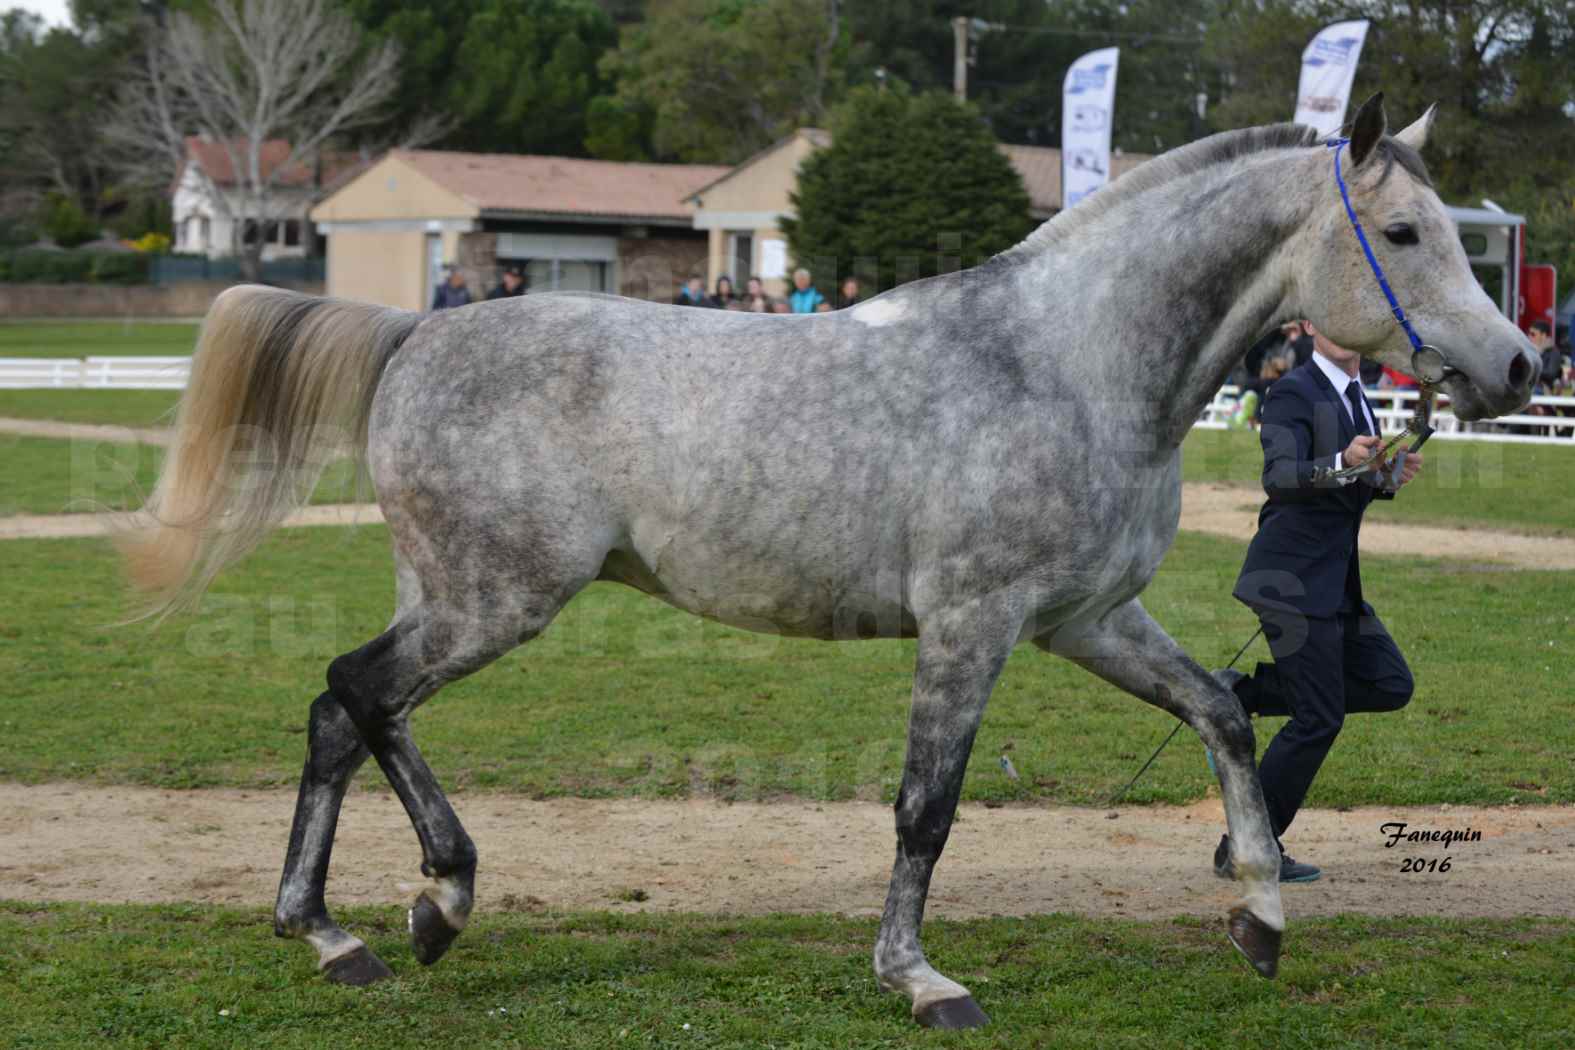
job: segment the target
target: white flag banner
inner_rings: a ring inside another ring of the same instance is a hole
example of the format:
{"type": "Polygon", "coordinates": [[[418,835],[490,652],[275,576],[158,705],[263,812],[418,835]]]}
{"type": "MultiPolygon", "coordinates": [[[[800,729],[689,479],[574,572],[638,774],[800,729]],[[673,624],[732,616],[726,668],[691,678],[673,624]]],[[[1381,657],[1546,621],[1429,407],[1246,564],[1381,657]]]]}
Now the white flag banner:
{"type": "Polygon", "coordinates": [[[1112,47],[1089,52],[1077,59],[1067,71],[1063,84],[1062,130],[1062,206],[1067,209],[1106,184],[1110,176],[1110,149],[1119,49],[1112,47]]]}
{"type": "Polygon", "coordinates": [[[1312,126],[1325,135],[1333,134],[1344,124],[1354,77],[1369,24],[1366,19],[1337,23],[1327,26],[1316,35],[1303,51],[1295,122],[1312,126]]]}

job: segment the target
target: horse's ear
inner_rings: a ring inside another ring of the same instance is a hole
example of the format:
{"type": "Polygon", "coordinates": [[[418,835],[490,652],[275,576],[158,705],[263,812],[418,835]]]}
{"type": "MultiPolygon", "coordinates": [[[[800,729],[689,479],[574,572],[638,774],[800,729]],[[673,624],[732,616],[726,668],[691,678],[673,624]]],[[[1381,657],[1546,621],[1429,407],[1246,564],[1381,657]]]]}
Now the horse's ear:
{"type": "Polygon", "coordinates": [[[1362,164],[1373,152],[1387,130],[1387,122],[1383,104],[1383,92],[1377,92],[1363,103],[1354,118],[1350,139],[1350,154],[1353,169],[1362,164]]]}
{"type": "Polygon", "coordinates": [[[1395,135],[1395,140],[1403,143],[1420,152],[1424,147],[1434,122],[1438,107],[1436,103],[1429,106],[1423,115],[1410,125],[1395,135]]]}

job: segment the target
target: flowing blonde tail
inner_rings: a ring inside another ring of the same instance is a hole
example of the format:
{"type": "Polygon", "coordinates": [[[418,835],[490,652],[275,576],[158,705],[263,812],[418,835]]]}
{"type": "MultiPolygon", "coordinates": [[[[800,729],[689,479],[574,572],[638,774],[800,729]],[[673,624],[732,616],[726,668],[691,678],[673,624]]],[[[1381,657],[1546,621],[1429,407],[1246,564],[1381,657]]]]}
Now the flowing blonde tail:
{"type": "Polygon", "coordinates": [[[159,617],[193,606],[218,572],[249,552],[290,513],[307,502],[325,466],[335,457],[364,455],[371,401],[385,365],[421,320],[420,315],[367,304],[317,297],[262,286],[244,285],[228,289],[216,299],[203,324],[188,384],[179,406],[174,440],[148,507],[153,522],[131,526],[118,538],[129,576],[148,598],[136,618],[159,617]]]}

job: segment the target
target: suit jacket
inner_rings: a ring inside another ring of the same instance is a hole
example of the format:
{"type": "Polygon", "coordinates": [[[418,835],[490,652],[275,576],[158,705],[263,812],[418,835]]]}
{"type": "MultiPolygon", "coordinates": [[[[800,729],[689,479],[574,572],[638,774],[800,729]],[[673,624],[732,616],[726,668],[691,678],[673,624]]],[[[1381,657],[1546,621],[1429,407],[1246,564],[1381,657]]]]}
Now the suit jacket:
{"type": "Polygon", "coordinates": [[[1348,484],[1312,481],[1315,467],[1333,467],[1336,454],[1347,448],[1357,433],[1346,403],[1314,361],[1296,367],[1272,385],[1263,403],[1260,439],[1264,451],[1263,486],[1268,498],[1260,511],[1258,527],[1232,595],[1254,608],[1292,609],[1308,616],[1326,617],[1362,608],[1358,538],[1363,513],[1373,499],[1394,497],[1367,474],[1348,484]]]}

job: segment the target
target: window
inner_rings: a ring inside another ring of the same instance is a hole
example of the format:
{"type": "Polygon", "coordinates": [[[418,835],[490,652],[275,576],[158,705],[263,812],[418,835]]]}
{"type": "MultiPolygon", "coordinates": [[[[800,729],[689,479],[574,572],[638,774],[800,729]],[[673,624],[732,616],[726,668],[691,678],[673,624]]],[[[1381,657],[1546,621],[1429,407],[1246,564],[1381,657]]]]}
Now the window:
{"type": "Polygon", "coordinates": [[[242,238],[244,244],[249,246],[257,243],[260,229],[259,224],[257,220],[248,218],[244,220],[242,238]]]}
{"type": "Polygon", "coordinates": [[[607,287],[608,263],[598,261],[563,259],[531,259],[524,262],[528,290],[533,292],[550,291],[578,291],[605,292],[611,290],[607,287]]]}
{"type": "Polygon", "coordinates": [[[200,219],[200,242],[195,246],[198,250],[206,252],[209,248],[211,235],[211,220],[205,216],[200,219]]]}
{"type": "Polygon", "coordinates": [[[301,243],[301,221],[297,219],[289,219],[284,222],[284,236],[283,245],[289,247],[298,247],[301,243]]]}
{"type": "Polygon", "coordinates": [[[728,253],[724,264],[725,272],[733,281],[735,288],[741,288],[750,276],[754,275],[753,248],[753,236],[751,232],[741,231],[733,231],[728,234],[728,253]]]}

